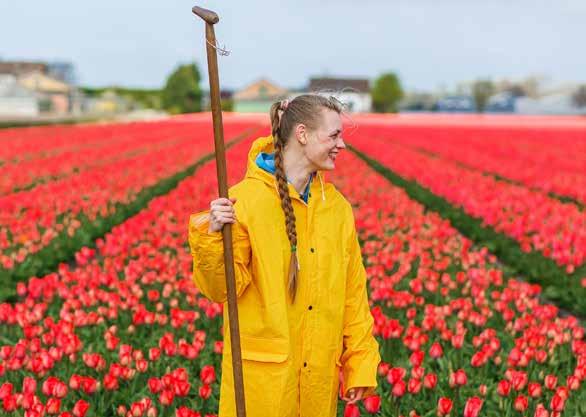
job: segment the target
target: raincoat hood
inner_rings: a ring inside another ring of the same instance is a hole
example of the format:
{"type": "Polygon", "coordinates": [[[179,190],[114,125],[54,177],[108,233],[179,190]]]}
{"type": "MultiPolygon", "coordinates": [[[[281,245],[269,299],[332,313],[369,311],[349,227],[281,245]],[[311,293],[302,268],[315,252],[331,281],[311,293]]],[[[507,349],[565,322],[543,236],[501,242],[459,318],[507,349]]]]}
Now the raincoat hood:
{"type": "MultiPolygon", "coordinates": [[[[255,178],[274,188],[278,196],[278,186],[274,172],[275,168],[273,155],[274,151],[274,140],[272,135],[264,137],[260,137],[253,141],[248,156],[246,178],[255,178]]],[[[318,170],[313,173],[308,186],[310,195],[314,195],[318,187],[323,201],[326,201],[325,184],[325,176],[323,170],[318,170]],[[313,179],[316,175],[319,180],[319,185],[314,183],[313,179]]],[[[288,183],[289,187],[289,194],[292,198],[296,198],[306,203],[307,202],[295,189],[291,183],[288,183]]]]}

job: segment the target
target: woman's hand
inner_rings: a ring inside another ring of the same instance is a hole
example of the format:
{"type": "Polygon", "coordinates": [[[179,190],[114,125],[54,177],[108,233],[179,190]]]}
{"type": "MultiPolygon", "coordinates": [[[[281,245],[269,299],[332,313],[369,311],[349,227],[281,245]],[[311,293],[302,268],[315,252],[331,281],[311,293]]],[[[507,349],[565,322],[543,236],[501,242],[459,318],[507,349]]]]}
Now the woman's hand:
{"type": "Polygon", "coordinates": [[[208,233],[211,233],[220,231],[225,223],[234,223],[236,220],[236,214],[233,205],[237,198],[219,198],[210,202],[210,217],[208,233]]]}
{"type": "Polygon", "coordinates": [[[365,387],[356,387],[358,388],[353,388],[349,390],[348,391],[347,397],[342,397],[343,400],[348,402],[348,404],[353,404],[361,399],[367,388],[365,387]]]}

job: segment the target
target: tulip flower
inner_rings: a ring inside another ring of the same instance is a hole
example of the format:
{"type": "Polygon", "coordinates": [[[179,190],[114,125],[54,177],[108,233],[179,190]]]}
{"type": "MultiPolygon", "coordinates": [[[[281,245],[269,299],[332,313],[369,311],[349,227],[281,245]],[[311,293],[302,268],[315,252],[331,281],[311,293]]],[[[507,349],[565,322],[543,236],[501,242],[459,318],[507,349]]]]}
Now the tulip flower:
{"type": "Polygon", "coordinates": [[[356,404],[346,403],[344,411],[344,417],[360,417],[360,412],[358,407],[356,404]]]}
{"type": "Polygon", "coordinates": [[[381,397],[378,395],[373,395],[364,399],[363,402],[365,408],[367,412],[371,414],[375,414],[379,412],[381,405],[381,397]]]}
{"type": "Polygon", "coordinates": [[[440,397],[438,401],[437,408],[437,413],[438,417],[441,417],[449,415],[452,409],[453,404],[451,399],[450,399],[446,397],[440,397]]]}
{"type": "Polygon", "coordinates": [[[470,397],[466,402],[463,415],[465,417],[478,417],[480,410],[482,406],[483,402],[480,398],[476,397],[470,397]]]}

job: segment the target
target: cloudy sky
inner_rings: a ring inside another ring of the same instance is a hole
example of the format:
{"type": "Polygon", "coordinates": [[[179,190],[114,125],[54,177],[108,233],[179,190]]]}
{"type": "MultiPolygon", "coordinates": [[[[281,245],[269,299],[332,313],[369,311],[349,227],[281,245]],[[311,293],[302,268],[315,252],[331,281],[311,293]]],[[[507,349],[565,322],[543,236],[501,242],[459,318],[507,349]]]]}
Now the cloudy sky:
{"type": "MultiPolygon", "coordinates": [[[[407,89],[421,90],[455,86],[456,82],[480,77],[517,78],[539,73],[554,82],[586,82],[586,55],[583,51],[586,34],[586,0],[367,0],[297,0],[293,1],[263,0],[209,0],[198,4],[218,12],[222,21],[215,27],[218,40],[232,53],[227,57],[219,57],[221,86],[239,88],[261,77],[266,77],[286,87],[303,87],[310,76],[341,76],[373,78],[385,70],[397,71],[407,89]]],[[[207,84],[207,68],[204,39],[204,24],[191,14],[192,0],[107,0],[93,1],[55,0],[48,2],[25,0],[2,0],[0,7],[0,59],[69,60],[75,64],[80,83],[88,86],[123,85],[134,87],[160,87],[176,64],[196,60],[207,84]]]]}

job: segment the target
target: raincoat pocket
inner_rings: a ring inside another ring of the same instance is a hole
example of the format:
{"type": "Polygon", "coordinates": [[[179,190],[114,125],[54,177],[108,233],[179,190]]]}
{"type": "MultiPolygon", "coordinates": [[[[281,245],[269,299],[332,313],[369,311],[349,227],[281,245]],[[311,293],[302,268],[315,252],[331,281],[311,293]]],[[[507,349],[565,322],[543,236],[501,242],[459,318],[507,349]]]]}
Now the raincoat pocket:
{"type": "Polygon", "coordinates": [[[289,356],[289,343],[286,339],[276,338],[261,338],[242,334],[240,334],[242,358],[245,359],[263,362],[284,362],[289,356]]]}

